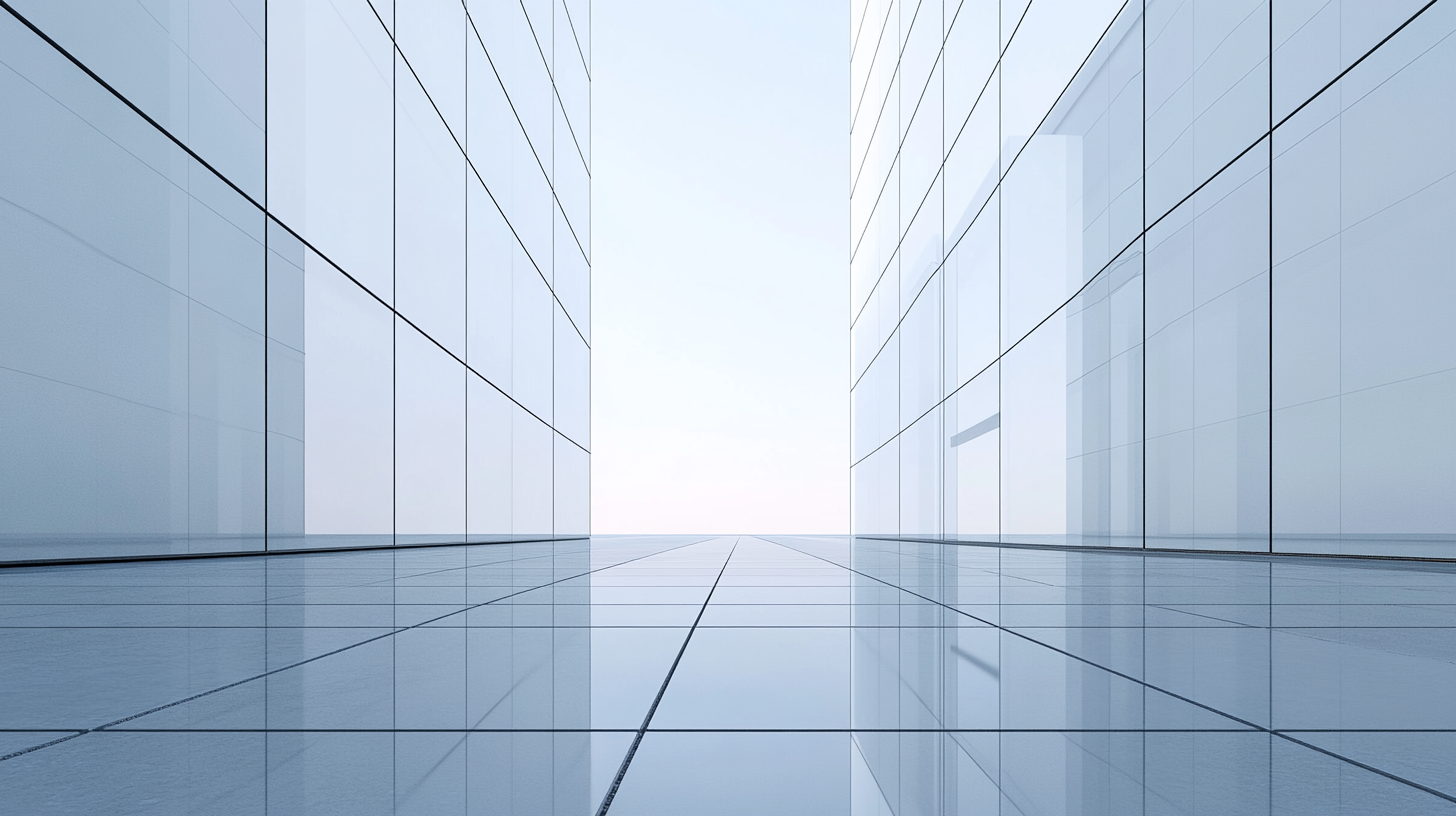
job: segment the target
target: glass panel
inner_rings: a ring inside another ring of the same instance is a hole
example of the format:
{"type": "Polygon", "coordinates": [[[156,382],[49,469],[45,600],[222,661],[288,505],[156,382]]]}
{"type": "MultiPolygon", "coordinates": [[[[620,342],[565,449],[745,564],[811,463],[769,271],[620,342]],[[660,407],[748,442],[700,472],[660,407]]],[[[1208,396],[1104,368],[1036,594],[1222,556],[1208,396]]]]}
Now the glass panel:
{"type": "Polygon", "coordinates": [[[1042,544],[1065,544],[1068,519],[1066,504],[1068,479],[1067,322],[1064,310],[1057,313],[1005,354],[1001,362],[1001,525],[1003,541],[1042,544]]]}
{"type": "Polygon", "coordinates": [[[1272,11],[1274,54],[1273,85],[1273,119],[1278,123],[1315,95],[1332,79],[1392,33],[1414,15],[1425,11],[1430,4],[1424,0],[1386,0],[1376,3],[1353,0],[1334,0],[1321,3],[1274,3],[1272,11]]]}
{"type": "Polygon", "coordinates": [[[559,538],[565,536],[584,536],[590,533],[590,458],[588,452],[556,433],[554,440],[554,535],[559,538]]]}
{"type": "MultiPolygon", "coordinates": [[[[516,147],[520,128],[497,75],[497,70],[476,37],[471,36],[467,47],[468,87],[468,105],[467,152],[473,168],[498,206],[507,211],[512,207],[511,180],[512,150],[516,147]]],[[[477,30],[483,21],[476,20],[477,30]]]]}
{"type": "Polygon", "coordinates": [[[1148,33],[1146,55],[1147,76],[1146,103],[1147,218],[1152,223],[1269,131],[1269,0],[1153,0],[1147,4],[1148,33]]]}
{"type": "Polygon", "coordinates": [[[1037,139],[1053,136],[1067,137],[1070,175],[1067,218],[1073,227],[1081,227],[1080,275],[1069,275],[1068,288],[1087,282],[1142,232],[1142,128],[1142,18],[1129,13],[1118,17],[1042,126],[1037,139]]]}
{"type": "Polygon", "coordinates": [[[1069,380],[1067,387],[1068,422],[1067,541],[1084,546],[1142,547],[1143,525],[1143,361],[1142,356],[1143,286],[1141,249],[1137,247],[1128,250],[1073,300],[1068,309],[1067,324],[1069,380]]]}
{"type": "Polygon", "coordinates": [[[995,361],[1000,351],[999,311],[1000,293],[999,268],[1000,257],[999,210],[998,201],[994,198],[977,218],[946,258],[944,347],[946,388],[952,389],[965,383],[995,361]]]}
{"type": "Polygon", "coordinates": [[[898,469],[899,465],[898,438],[892,440],[855,465],[852,472],[853,487],[855,499],[853,515],[854,535],[897,535],[899,531],[898,511],[900,498],[898,469]]]}
{"type": "Polygon", "coordinates": [[[560,212],[566,216],[566,223],[558,222],[556,239],[557,255],[561,255],[561,248],[569,244],[576,244],[584,248],[590,246],[590,181],[587,169],[560,108],[558,106],[556,129],[556,159],[553,183],[560,212]],[[566,235],[559,234],[564,230],[566,235]]]}
{"type": "Polygon", "coordinates": [[[512,467],[512,415],[515,407],[506,396],[486,382],[472,375],[468,377],[467,402],[468,427],[466,432],[467,462],[467,519],[468,539],[474,543],[510,539],[512,529],[511,518],[513,500],[512,467]]]}
{"type": "Polygon", "coordinates": [[[554,267],[554,292],[573,323],[585,338],[590,342],[590,304],[591,292],[590,267],[559,207],[556,212],[554,267]]]}
{"type": "Polygon", "coordinates": [[[465,355],[465,165],[463,155],[418,84],[406,78],[399,85],[396,127],[396,302],[399,313],[436,341],[460,357],[465,355]]]}
{"type": "Polygon", "coordinates": [[[852,453],[853,460],[857,462],[897,433],[899,418],[898,391],[899,369],[898,361],[900,335],[893,336],[854,388],[851,395],[854,427],[852,453]]]}
{"type": "Polygon", "coordinates": [[[946,501],[945,506],[947,536],[962,540],[998,542],[1000,535],[1001,450],[1000,379],[999,364],[994,364],[955,393],[946,403],[946,444],[948,448],[945,482],[946,501]]]}
{"type": "Polygon", "coordinates": [[[3,299],[5,341],[0,357],[7,422],[0,438],[5,461],[27,464],[7,469],[0,486],[0,535],[5,535],[8,558],[83,557],[262,549],[264,529],[264,253],[262,213],[128,110],[15,20],[7,16],[0,24],[7,69],[0,78],[0,96],[8,112],[2,137],[9,149],[28,158],[0,166],[0,228],[7,237],[0,268],[7,294],[3,299]]]}
{"type": "Polygon", "coordinates": [[[393,302],[394,252],[394,137],[393,46],[371,7],[356,0],[343,3],[271,4],[268,17],[268,180],[270,213],[304,237],[313,246],[384,301],[393,302]]]}
{"type": "Polygon", "coordinates": [[[311,251],[307,254],[304,272],[304,316],[306,353],[304,371],[304,527],[309,547],[372,546],[393,544],[394,520],[394,400],[394,317],[375,298],[311,251]]]}
{"type": "Polygon", "coordinates": [[[590,428],[590,350],[558,305],[555,309],[553,363],[553,422],[556,430],[583,448],[589,448],[591,443],[590,428]]]}
{"type": "MultiPolygon", "coordinates": [[[[1014,36],[1006,46],[1002,64],[1002,167],[1007,168],[1045,117],[1123,5],[1115,0],[1038,0],[1027,7],[1014,36]]],[[[1003,33],[1019,17],[1019,10],[1010,8],[1003,1],[1002,18],[1003,33]]]]}
{"type": "Polygon", "coordinates": [[[945,11],[947,30],[943,59],[945,67],[945,144],[949,147],[956,139],[972,110],[985,93],[994,92],[998,84],[991,76],[998,55],[996,21],[999,11],[995,0],[964,0],[958,3],[947,3],[945,11]]]}
{"type": "Polygon", "coordinates": [[[900,381],[898,385],[900,424],[907,426],[917,420],[939,402],[944,392],[940,379],[941,369],[938,352],[942,333],[941,278],[938,274],[925,287],[909,310],[900,329],[900,381]]]}
{"type": "MultiPolygon", "coordinates": [[[[190,552],[261,550],[264,546],[264,431],[265,343],[262,335],[193,301],[188,314],[188,459],[190,552]]],[[[251,270],[253,278],[260,278],[261,267],[251,270]]]]}
{"type": "Polygon", "coordinates": [[[1066,217],[1077,199],[1081,177],[1081,147],[1076,137],[1042,134],[1028,144],[1001,187],[1001,348],[1009,348],[1066,302],[1081,284],[1082,238],[1080,220],[1066,217]]]}
{"type": "Polygon", "coordinates": [[[15,2],[16,10],[212,166],[258,202],[264,201],[264,1],[252,0],[227,3],[179,0],[156,10],[139,3],[114,3],[104,0],[76,3],[54,3],[38,0],[15,2]]]}
{"type": "Polygon", "coordinates": [[[395,377],[395,528],[397,544],[458,543],[465,539],[465,479],[466,473],[465,368],[443,350],[403,321],[397,321],[395,339],[396,360],[395,377]]]}
{"type": "Polygon", "coordinates": [[[516,406],[511,406],[512,438],[512,533],[517,538],[539,539],[552,537],[554,519],[553,502],[553,438],[554,434],[549,426],[516,406]]]}
{"type": "Polygon", "coordinates": [[[463,4],[455,0],[427,0],[400,4],[396,36],[397,44],[409,66],[400,65],[402,77],[414,74],[444,121],[462,144],[465,138],[466,20],[463,4]]]}
{"type": "Polygon", "coordinates": [[[942,207],[943,197],[938,177],[923,198],[906,199],[905,204],[918,209],[902,237],[899,272],[901,293],[900,302],[907,309],[934,272],[940,268],[943,259],[944,245],[942,237],[942,207]]]}
{"type": "Polygon", "coordinates": [[[922,537],[938,537],[943,533],[938,482],[942,469],[940,440],[942,432],[940,410],[937,406],[899,435],[899,535],[922,537]]]}
{"type": "Polygon", "coordinates": [[[507,224],[485,189],[476,179],[469,181],[467,269],[467,311],[468,353],[465,359],[475,371],[508,393],[512,386],[512,337],[513,327],[512,260],[522,254],[507,224]]]}
{"type": "Polygon", "coordinates": [[[552,354],[554,301],[546,285],[519,245],[515,245],[512,260],[512,325],[511,355],[512,363],[511,396],[528,410],[549,423],[552,419],[553,358],[552,354]]]}
{"type": "Polygon", "coordinates": [[[303,545],[304,524],[305,308],[304,276],[305,250],[302,244],[274,221],[267,222],[267,343],[267,533],[270,547],[296,548],[303,545]]]}
{"type": "Polygon", "coordinates": [[[947,155],[944,179],[945,200],[944,211],[948,242],[957,242],[968,226],[985,211],[1000,179],[998,142],[999,120],[999,75],[994,73],[963,124],[955,135],[947,137],[947,155]]]}
{"type": "MultiPolygon", "coordinates": [[[[1456,333],[1442,309],[1456,294],[1450,270],[1454,244],[1447,225],[1456,212],[1456,164],[1443,136],[1456,125],[1448,106],[1421,103],[1430,95],[1449,95],[1456,71],[1456,11],[1434,5],[1278,129],[1275,134],[1274,201],[1274,545],[1283,551],[1449,557],[1456,551],[1456,514],[1446,497],[1456,488],[1456,434],[1446,416],[1456,384],[1456,333]]],[[[1354,13],[1335,4],[1335,17],[1354,13]]]]}
{"type": "Polygon", "coordinates": [[[1268,271],[1269,237],[1267,148],[1251,151],[1148,232],[1147,375],[1148,546],[1257,551],[1268,548],[1269,500],[1269,284],[1268,271]]]}

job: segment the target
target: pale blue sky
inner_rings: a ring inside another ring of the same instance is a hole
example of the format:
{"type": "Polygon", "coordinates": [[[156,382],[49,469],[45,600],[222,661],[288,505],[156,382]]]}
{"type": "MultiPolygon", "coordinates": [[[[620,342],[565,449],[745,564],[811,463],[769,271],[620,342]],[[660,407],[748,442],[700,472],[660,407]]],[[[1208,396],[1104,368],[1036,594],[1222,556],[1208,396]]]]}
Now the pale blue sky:
{"type": "Polygon", "coordinates": [[[608,0],[592,4],[593,275],[592,526],[594,532],[847,532],[849,519],[848,426],[848,3],[843,0],[608,0]]]}

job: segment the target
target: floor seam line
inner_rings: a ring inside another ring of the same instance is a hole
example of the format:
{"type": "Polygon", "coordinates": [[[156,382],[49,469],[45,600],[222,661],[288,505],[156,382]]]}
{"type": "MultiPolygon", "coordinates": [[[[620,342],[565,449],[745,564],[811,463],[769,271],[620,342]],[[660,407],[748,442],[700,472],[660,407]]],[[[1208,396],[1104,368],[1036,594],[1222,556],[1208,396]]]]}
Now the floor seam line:
{"type": "Polygon", "coordinates": [[[712,539],[704,539],[642,556],[563,578],[537,586],[520,590],[498,598],[465,607],[406,627],[402,627],[341,648],[211,689],[134,714],[45,743],[17,750],[0,756],[0,763],[94,732],[103,731],[127,722],[187,703],[332,656],[365,645],[440,621],[446,618],[543,588],[698,544],[712,539]]]}
{"type": "Polygon", "coordinates": [[[686,636],[658,691],[656,696],[626,753],[620,766],[597,811],[595,816],[606,816],[628,769],[673,676],[715,592],[741,538],[736,539],[699,611],[698,615],[686,636]]]}

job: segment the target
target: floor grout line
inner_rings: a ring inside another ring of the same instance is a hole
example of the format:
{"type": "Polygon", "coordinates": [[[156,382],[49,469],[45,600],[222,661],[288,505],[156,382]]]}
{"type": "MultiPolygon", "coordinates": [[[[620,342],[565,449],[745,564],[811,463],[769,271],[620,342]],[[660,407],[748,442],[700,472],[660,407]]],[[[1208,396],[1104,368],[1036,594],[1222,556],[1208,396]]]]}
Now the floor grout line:
{"type": "Polygon", "coordinates": [[[1253,729],[1304,747],[1399,783],[1404,784],[1450,802],[1456,803],[1456,795],[1449,794],[1292,737],[1287,731],[1266,727],[1139,679],[1058,647],[1039,641],[1021,632],[1006,627],[900,586],[884,579],[832,561],[824,557],[777,542],[773,543],[832,564],[944,608],[1008,634],[1137,684],[1253,729]]]}
{"type": "Polygon", "coordinates": [[[447,618],[523,594],[645,559],[693,546],[713,539],[703,539],[581,573],[522,590],[497,598],[465,607],[409,626],[395,628],[391,631],[321,654],[205,691],[54,740],[14,751],[0,756],[0,763],[80,737],[86,734],[107,730],[121,724],[289,670],[365,645],[431,624],[447,618]]]}
{"type": "Polygon", "coordinates": [[[736,538],[734,543],[723,563],[717,578],[706,596],[696,619],[688,632],[655,697],[622,762],[597,811],[595,816],[605,816],[610,807],[656,711],[702,617],[705,612],[738,545],[740,539],[736,538]]]}

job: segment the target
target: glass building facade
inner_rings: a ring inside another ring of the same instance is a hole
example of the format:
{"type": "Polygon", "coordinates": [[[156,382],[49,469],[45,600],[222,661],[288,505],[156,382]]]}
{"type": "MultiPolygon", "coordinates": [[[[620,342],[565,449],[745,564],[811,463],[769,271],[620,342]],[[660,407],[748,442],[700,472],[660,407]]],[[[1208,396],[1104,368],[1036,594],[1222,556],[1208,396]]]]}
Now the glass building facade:
{"type": "Polygon", "coordinates": [[[858,534],[998,543],[1456,558],[1456,328],[1443,312],[1456,293],[1456,201],[1456,2],[1337,0],[1315,3],[1244,0],[854,0],[852,24],[851,234],[853,530],[858,534]]]}
{"type": "Polygon", "coordinates": [[[586,1],[302,0],[296,3],[102,0],[74,3],[12,0],[0,14],[0,462],[0,562],[558,538],[585,535],[589,527],[590,187],[589,5],[586,1]]]}

